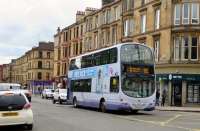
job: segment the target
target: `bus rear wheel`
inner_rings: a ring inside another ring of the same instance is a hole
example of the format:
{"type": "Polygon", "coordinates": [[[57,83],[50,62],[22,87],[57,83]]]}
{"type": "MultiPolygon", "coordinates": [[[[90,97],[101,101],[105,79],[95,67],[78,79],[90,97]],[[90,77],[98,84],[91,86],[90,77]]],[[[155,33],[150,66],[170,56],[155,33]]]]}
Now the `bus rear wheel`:
{"type": "Polygon", "coordinates": [[[138,112],[138,110],[133,110],[131,111],[133,114],[137,114],[138,112]]]}
{"type": "Polygon", "coordinates": [[[106,111],[105,101],[101,101],[100,103],[100,107],[99,107],[101,112],[105,113],[106,111]]]}
{"type": "Polygon", "coordinates": [[[76,96],[73,100],[73,104],[74,108],[77,108],[77,101],[76,96]]]}

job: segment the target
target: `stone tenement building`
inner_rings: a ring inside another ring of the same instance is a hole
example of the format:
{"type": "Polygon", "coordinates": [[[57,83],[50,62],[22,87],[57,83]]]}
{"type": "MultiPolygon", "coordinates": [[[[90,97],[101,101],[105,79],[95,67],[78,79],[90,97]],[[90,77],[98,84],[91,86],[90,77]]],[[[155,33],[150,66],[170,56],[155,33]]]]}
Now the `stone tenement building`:
{"type": "Polygon", "coordinates": [[[3,82],[3,65],[0,65],[0,82],[3,82]]]}
{"type": "Polygon", "coordinates": [[[53,66],[54,46],[53,42],[39,42],[39,46],[38,47],[34,47],[30,50],[25,53],[24,55],[19,58],[12,61],[12,82],[17,83],[19,83],[25,86],[27,86],[33,89],[34,90],[39,87],[43,88],[47,86],[52,86],[53,66]]]}
{"type": "Polygon", "coordinates": [[[54,37],[55,41],[54,73],[54,77],[59,79],[66,76],[68,68],[69,58],[83,53],[124,42],[138,42],[143,43],[153,48],[154,48],[156,64],[157,82],[157,88],[160,89],[161,95],[163,90],[167,90],[168,94],[168,104],[174,106],[189,106],[200,105],[200,8],[200,0],[111,0],[108,2],[104,1],[101,9],[88,8],[83,12],[77,11],[77,19],[75,23],[63,29],[58,29],[58,30],[54,37]]]}
{"type": "MultiPolygon", "coordinates": [[[[3,80],[2,78],[3,82],[7,83],[11,83],[12,81],[12,62],[9,64],[3,64],[3,80]]],[[[12,61],[13,61],[13,60],[12,59],[12,61]]]]}

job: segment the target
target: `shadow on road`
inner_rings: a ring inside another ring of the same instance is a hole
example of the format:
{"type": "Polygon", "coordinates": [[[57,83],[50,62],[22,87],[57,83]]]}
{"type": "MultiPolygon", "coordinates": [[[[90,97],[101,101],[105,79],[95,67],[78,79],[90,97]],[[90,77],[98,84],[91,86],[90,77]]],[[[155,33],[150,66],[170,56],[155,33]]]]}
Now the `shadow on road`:
{"type": "Polygon", "coordinates": [[[0,127],[0,131],[26,131],[26,128],[23,126],[3,126],[5,127],[0,127]]]}
{"type": "MultiPolygon", "coordinates": [[[[122,111],[115,111],[109,110],[107,111],[106,112],[106,113],[116,115],[130,116],[131,115],[138,115],[142,116],[140,115],[146,116],[150,116],[154,115],[153,111],[147,112],[145,112],[141,111],[140,113],[140,111],[136,113],[135,112],[125,111],[120,110],[122,111]]],[[[83,107],[79,107],[74,109],[85,110],[87,110],[95,112],[101,112],[99,110],[95,108],[83,107]]],[[[73,107],[72,107],[70,108],[75,108],[73,107]]]]}

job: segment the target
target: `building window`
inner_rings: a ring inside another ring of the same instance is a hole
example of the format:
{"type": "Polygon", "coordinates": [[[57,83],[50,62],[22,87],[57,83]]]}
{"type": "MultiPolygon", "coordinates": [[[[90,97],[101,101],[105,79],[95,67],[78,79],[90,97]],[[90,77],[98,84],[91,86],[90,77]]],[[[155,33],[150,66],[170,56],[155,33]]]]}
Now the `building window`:
{"type": "Polygon", "coordinates": [[[39,58],[43,58],[43,54],[42,51],[39,51],[39,58]]]}
{"type": "Polygon", "coordinates": [[[42,73],[40,72],[38,72],[37,77],[38,75],[38,80],[41,80],[42,78],[42,73]]]}
{"type": "Polygon", "coordinates": [[[192,3],[192,14],[191,18],[192,16],[191,23],[194,24],[199,24],[199,4],[195,3],[192,3]]]}
{"type": "Polygon", "coordinates": [[[82,53],[82,42],[80,42],[80,51],[79,49],[81,55],[82,53]]]}
{"type": "Polygon", "coordinates": [[[123,0],[123,12],[129,11],[130,10],[134,8],[134,0],[123,0]]]}
{"type": "Polygon", "coordinates": [[[146,15],[144,13],[141,17],[141,33],[145,33],[146,31],[146,15]]]}
{"type": "Polygon", "coordinates": [[[141,3],[142,6],[146,4],[148,1],[146,0],[142,0],[141,3]]]}
{"type": "Polygon", "coordinates": [[[50,52],[47,52],[47,58],[50,58],[50,52]]]}
{"type": "Polygon", "coordinates": [[[106,24],[110,23],[111,21],[111,10],[107,10],[106,13],[106,24]]]}
{"type": "Polygon", "coordinates": [[[159,60],[159,55],[160,45],[160,41],[157,37],[157,39],[155,39],[154,43],[154,47],[155,61],[158,62],[159,60]]]}
{"type": "Polygon", "coordinates": [[[198,53],[198,38],[196,37],[192,37],[191,40],[192,38],[191,43],[191,59],[193,60],[197,60],[198,58],[197,59],[198,53]]]}
{"type": "Polygon", "coordinates": [[[180,56],[181,49],[180,51],[181,43],[181,38],[179,37],[175,37],[174,42],[174,59],[175,61],[179,61],[181,54],[180,56]]]}
{"type": "Polygon", "coordinates": [[[117,28],[118,27],[114,26],[112,28],[112,44],[116,44],[117,42],[117,28]]]}
{"type": "Polygon", "coordinates": [[[107,30],[106,33],[106,45],[110,45],[110,30],[107,30]]]}
{"type": "Polygon", "coordinates": [[[46,66],[47,69],[50,69],[50,63],[51,62],[47,61],[46,66]]]}
{"type": "Polygon", "coordinates": [[[155,29],[159,29],[160,27],[160,9],[156,9],[155,12],[155,26],[154,24],[155,28],[155,29]]]}
{"type": "Polygon", "coordinates": [[[189,24],[190,12],[190,4],[188,3],[184,3],[182,9],[182,23],[185,24],[189,24]]]}
{"type": "Polygon", "coordinates": [[[42,69],[42,61],[38,61],[38,68],[41,69],[42,69]]]}
{"type": "Polygon", "coordinates": [[[187,102],[192,103],[200,103],[200,84],[188,84],[187,89],[187,102]]]}
{"type": "Polygon", "coordinates": [[[180,25],[181,9],[181,5],[180,4],[176,4],[175,6],[174,13],[174,24],[176,25],[180,25]]]}
{"type": "Polygon", "coordinates": [[[46,73],[46,80],[50,80],[50,73],[46,73]]]}
{"type": "Polygon", "coordinates": [[[124,35],[125,37],[130,36],[133,34],[134,28],[134,23],[133,19],[128,19],[124,21],[124,35]]]}
{"type": "Polygon", "coordinates": [[[99,48],[98,47],[98,33],[95,33],[94,36],[94,41],[95,49],[99,48]]]}
{"type": "Polygon", "coordinates": [[[187,36],[183,37],[182,42],[182,55],[181,56],[182,60],[187,60],[189,55],[188,56],[189,52],[189,38],[190,37],[187,36]]]}
{"type": "Polygon", "coordinates": [[[174,59],[175,61],[179,61],[180,59],[183,60],[198,60],[198,37],[196,36],[185,36],[183,37],[175,37],[174,40],[174,59]]]}
{"type": "Polygon", "coordinates": [[[99,15],[95,16],[95,28],[98,28],[98,18],[99,20],[98,16],[99,15]]]}

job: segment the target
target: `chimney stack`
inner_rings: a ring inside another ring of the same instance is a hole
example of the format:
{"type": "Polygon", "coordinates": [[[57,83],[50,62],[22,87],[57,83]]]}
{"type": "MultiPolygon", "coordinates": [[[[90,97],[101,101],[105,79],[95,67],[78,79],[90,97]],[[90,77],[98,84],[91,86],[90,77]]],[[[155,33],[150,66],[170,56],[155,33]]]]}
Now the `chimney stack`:
{"type": "Polygon", "coordinates": [[[76,21],[78,21],[85,16],[85,12],[81,11],[77,11],[76,16],[76,21]]]}
{"type": "Polygon", "coordinates": [[[87,7],[85,11],[85,15],[87,15],[98,10],[99,9],[88,7],[87,7]]]}

